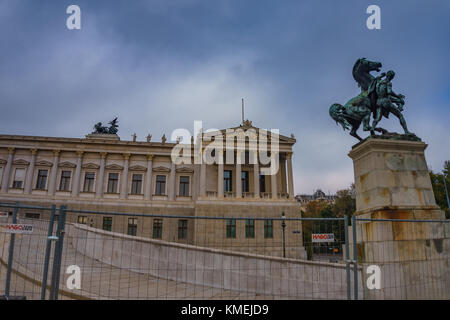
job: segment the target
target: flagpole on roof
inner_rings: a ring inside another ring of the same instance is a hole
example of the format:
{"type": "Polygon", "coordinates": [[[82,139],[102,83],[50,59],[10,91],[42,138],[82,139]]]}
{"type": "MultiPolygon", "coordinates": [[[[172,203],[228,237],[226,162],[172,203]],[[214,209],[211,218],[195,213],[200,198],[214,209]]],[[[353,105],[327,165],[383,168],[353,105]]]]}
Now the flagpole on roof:
{"type": "Polygon", "coordinates": [[[244,123],[244,98],[242,98],[242,126],[244,123]]]}

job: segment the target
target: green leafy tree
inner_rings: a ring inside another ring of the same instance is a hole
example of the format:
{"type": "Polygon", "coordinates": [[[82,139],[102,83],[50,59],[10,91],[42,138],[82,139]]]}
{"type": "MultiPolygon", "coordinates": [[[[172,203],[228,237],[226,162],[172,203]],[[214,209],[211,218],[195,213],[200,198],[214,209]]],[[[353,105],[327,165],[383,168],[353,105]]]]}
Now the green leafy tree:
{"type": "Polygon", "coordinates": [[[332,208],[335,217],[342,217],[346,215],[350,220],[356,209],[356,205],[354,185],[353,183],[349,188],[337,191],[335,201],[332,208]]]}
{"type": "Polygon", "coordinates": [[[450,161],[445,161],[444,168],[442,173],[435,173],[432,171],[430,171],[430,177],[435,197],[436,203],[441,209],[445,211],[446,217],[448,219],[450,218],[450,214],[447,201],[447,193],[450,192],[450,161]],[[445,189],[444,178],[445,176],[445,181],[447,186],[447,192],[445,189]]]}
{"type": "MultiPolygon", "coordinates": [[[[317,221],[303,221],[302,225],[303,241],[305,247],[307,252],[307,259],[312,259],[313,247],[311,241],[313,230],[315,228],[317,228],[317,221]]],[[[317,218],[321,217],[321,212],[327,207],[327,203],[325,201],[317,200],[312,200],[306,205],[305,209],[302,214],[303,217],[310,218],[317,218]]]]}
{"type": "MultiPolygon", "coordinates": [[[[356,206],[354,185],[352,184],[349,188],[337,191],[334,203],[330,204],[322,200],[314,200],[309,202],[302,213],[302,217],[317,218],[329,218],[342,217],[347,215],[349,220],[356,210],[356,206]]],[[[311,242],[311,234],[317,232],[322,233],[334,233],[338,243],[343,243],[345,232],[344,227],[344,223],[340,222],[326,221],[304,221],[302,224],[304,245],[307,251],[308,260],[312,258],[313,246],[311,242]]],[[[340,250],[339,245],[338,248],[340,250]]]]}

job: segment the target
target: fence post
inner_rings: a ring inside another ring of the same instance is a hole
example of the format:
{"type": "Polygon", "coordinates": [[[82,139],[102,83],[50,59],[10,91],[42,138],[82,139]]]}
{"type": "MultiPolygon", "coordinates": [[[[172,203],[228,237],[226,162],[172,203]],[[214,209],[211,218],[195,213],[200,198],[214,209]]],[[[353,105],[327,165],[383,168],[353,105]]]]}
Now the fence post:
{"type": "MultiPolygon", "coordinates": [[[[9,249],[8,261],[6,279],[5,292],[5,296],[7,300],[9,298],[10,288],[11,276],[13,260],[14,251],[15,239],[15,234],[11,232],[11,235],[9,249]]],[[[19,203],[17,201],[14,205],[13,215],[13,219],[12,223],[15,224],[17,223],[17,216],[19,203]]]]}
{"type": "Polygon", "coordinates": [[[64,230],[65,226],[66,214],[66,205],[61,205],[59,211],[59,216],[57,230],[57,235],[58,239],[55,246],[54,255],[52,274],[52,279],[50,293],[50,300],[58,300],[59,286],[60,277],[61,261],[62,256],[64,235],[65,231],[64,230]]]}
{"type": "Polygon", "coordinates": [[[345,255],[346,267],[346,271],[347,291],[347,299],[351,301],[351,289],[350,270],[349,250],[348,227],[348,219],[347,215],[344,215],[345,241],[345,248],[346,253],[345,255]]]}
{"type": "Polygon", "coordinates": [[[45,300],[46,294],[46,290],[48,274],[49,262],[50,255],[52,244],[52,239],[49,238],[53,235],[54,220],[56,208],[56,205],[52,205],[51,210],[51,215],[50,215],[48,231],[46,244],[46,248],[44,262],[44,268],[42,281],[41,296],[41,300],[45,300]]]}
{"type": "Polygon", "coordinates": [[[354,273],[354,299],[358,301],[358,277],[357,250],[357,233],[356,226],[357,222],[355,215],[353,215],[352,218],[352,223],[353,243],[353,253],[354,273]]]}

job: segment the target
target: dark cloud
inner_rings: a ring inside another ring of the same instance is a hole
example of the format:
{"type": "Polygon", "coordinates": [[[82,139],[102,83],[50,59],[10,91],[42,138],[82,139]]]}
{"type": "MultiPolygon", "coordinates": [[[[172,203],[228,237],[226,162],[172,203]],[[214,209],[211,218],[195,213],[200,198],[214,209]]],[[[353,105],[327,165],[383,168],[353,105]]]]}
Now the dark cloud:
{"type": "MultiPolygon", "coordinates": [[[[205,128],[221,128],[235,126],[240,122],[240,99],[245,96],[247,117],[262,128],[280,128],[282,134],[294,133],[298,141],[294,149],[296,192],[311,192],[315,187],[332,192],[350,184],[353,179],[352,163],[346,154],[355,140],[334,123],[328,114],[328,107],[335,102],[344,103],[359,92],[350,72],[354,62],[360,56],[383,62],[383,70],[394,69],[397,74],[393,88],[407,96],[405,115],[410,128],[428,143],[427,159],[432,169],[439,170],[448,158],[450,145],[448,124],[450,95],[449,58],[450,5],[448,1],[375,1],[382,9],[382,30],[370,31],[365,27],[366,9],[373,1],[297,1],[215,0],[93,1],[81,0],[61,1],[3,0],[0,4],[0,97],[1,133],[78,137],[90,132],[94,123],[119,116],[121,137],[128,140],[135,131],[142,141],[149,131],[156,140],[165,132],[168,137],[175,128],[186,128],[193,131],[193,120],[203,120],[205,128]],[[82,11],[82,30],[69,32],[65,26],[67,5],[78,4],[82,11]]],[[[401,130],[396,118],[391,118],[383,122],[388,129],[401,130]]]]}

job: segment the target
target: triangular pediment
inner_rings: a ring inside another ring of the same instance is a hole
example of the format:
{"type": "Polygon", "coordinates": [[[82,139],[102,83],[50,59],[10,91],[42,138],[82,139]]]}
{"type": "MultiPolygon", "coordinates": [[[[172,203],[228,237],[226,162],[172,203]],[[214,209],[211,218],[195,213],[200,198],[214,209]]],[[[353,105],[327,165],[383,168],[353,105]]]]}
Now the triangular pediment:
{"type": "Polygon", "coordinates": [[[100,167],[99,165],[92,163],[85,163],[87,164],[83,164],[82,167],[82,168],[89,169],[99,169],[100,167]]]}
{"type": "Polygon", "coordinates": [[[225,143],[227,134],[236,134],[238,138],[244,139],[243,138],[251,140],[255,139],[259,139],[259,134],[264,135],[269,143],[273,134],[275,139],[278,137],[280,143],[284,143],[295,144],[296,140],[292,133],[290,137],[279,134],[273,133],[269,130],[259,128],[252,126],[251,122],[246,125],[242,125],[235,127],[204,133],[204,136],[209,137],[213,137],[221,134],[225,143]]]}
{"type": "Polygon", "coordinates": [[[152,171],[157,172],[170,172],[170,168],[168,168],[163,166],[160,166],[153,168],[152,171]]]}
{"type": "Polygon", "coordinates": [[[45,160],[41,160],[36,162],[36,166],[45,166],[49,167],[53,166],[53,163],[50,162],[45,160]]]}
{"type": "Polygon", "coordinates": [[[76,166],[76,164],[66,161],[59,163],[59,167],[68,168],[75,168],[76,166]]]}
{"type": "Polygon", "coordinates": [[[195,171],[192,168],[188,167],[178,167],[176,170],[177,173],[192,173],[195,171]]]}
{"type": "Polygon", "coordinates": [[[29,162],[25,160],[21,159],[18,159],[13,161],[13,165],[29,165],[29,162]]]}
{"type": "Polygon", "coordinates": [[[139,165],[133,165],[135,166],[130,166],[129,170],[132,171],[146,171],[147,169],[146,167],[139,165]]]}
{"type": "Polygon", "coordinates": [[[111,165],[107,165],[105,168],[109,170],[123,170],[123,166],[121,166],[117,164],[109,164],[111,165]]]}

